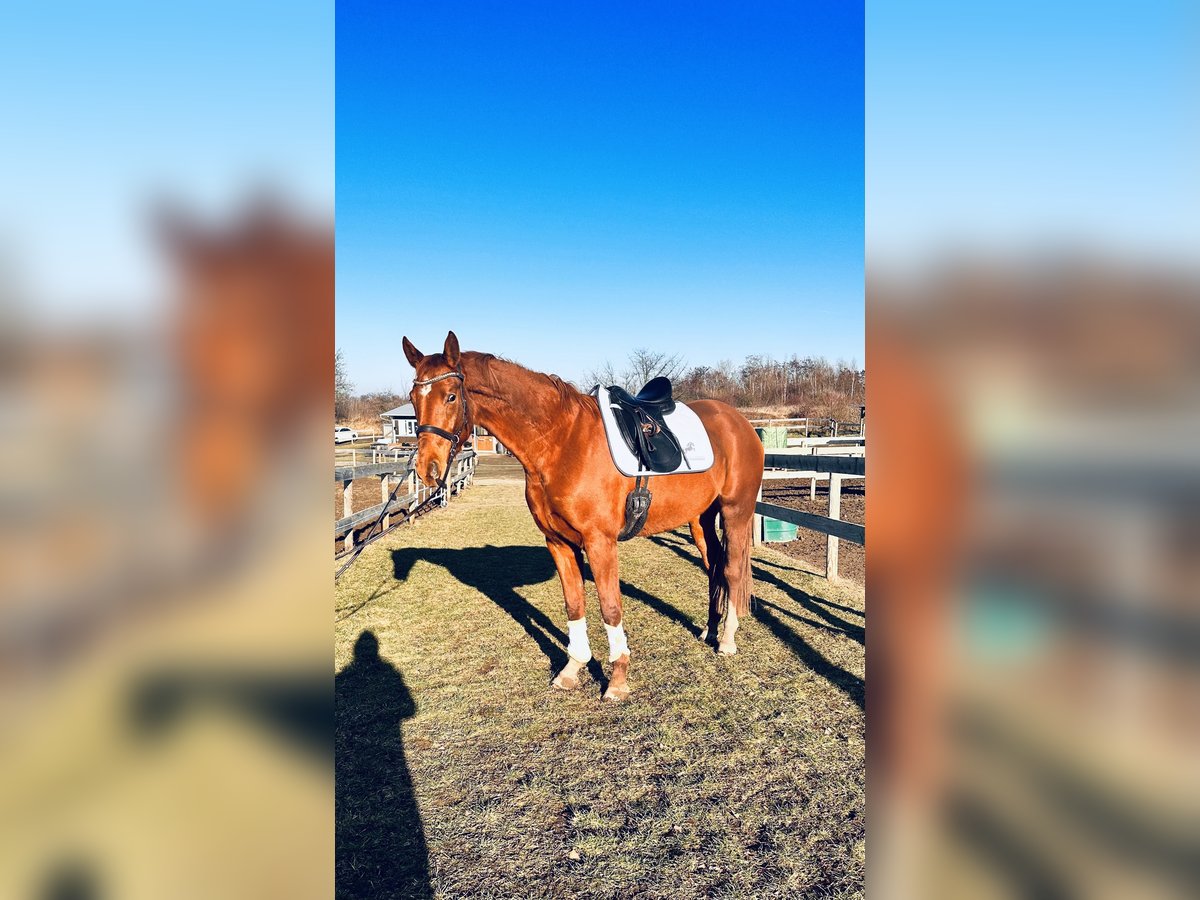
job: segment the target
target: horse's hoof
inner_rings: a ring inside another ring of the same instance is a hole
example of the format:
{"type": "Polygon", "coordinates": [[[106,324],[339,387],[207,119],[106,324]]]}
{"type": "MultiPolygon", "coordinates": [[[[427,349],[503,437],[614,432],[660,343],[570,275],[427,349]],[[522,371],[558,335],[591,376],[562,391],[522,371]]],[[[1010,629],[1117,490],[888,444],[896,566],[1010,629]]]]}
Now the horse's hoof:
{"type": "Polygon", "coordinates": [[[574,690],[578,687],[579,683],[577,679],[561,672],[552,680],[552,686],[557,689],[565,691],[570,691],[574,690]]]}
{"type": "Polygon", "coordinates": [[[725,655],[733,655],[737,653],[737,646],[732,642],[721,641],[718,647],[718,653],[725,655]]]}
{"type": "Polygon", "coordinates": [[[630,689],[624,686],[618,687],[610,686],[603,695],[602,699],[606,702],[620,702],[628,699],[630,693],[630,689]]]}

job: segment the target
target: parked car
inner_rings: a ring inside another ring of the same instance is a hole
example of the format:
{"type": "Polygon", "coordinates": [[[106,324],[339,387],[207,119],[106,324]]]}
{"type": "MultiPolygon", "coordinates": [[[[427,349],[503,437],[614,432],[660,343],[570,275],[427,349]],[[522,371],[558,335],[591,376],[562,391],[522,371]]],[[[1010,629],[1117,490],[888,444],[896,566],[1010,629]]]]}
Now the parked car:
{"type": "Polygon", "coordinates": [[[357,432],[345,426],[335,427],[334,436],[335,444],[350,442],[357,440],[359,436],[357,432]]]}

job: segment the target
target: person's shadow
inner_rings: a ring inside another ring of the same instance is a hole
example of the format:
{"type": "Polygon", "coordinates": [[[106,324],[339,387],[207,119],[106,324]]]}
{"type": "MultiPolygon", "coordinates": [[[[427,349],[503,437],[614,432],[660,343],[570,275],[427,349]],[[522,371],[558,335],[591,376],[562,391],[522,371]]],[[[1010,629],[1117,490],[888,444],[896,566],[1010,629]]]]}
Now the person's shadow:
{"type": "Polygon", "coordinates": [[[336,717],[336,777],[335,800],[336,844],[336,895],[340,897],[432,898],[433,893],[429,878],[428,855],[424,831],[405,756],[401,724],[416,713],[416,705],[399,670],[380,657],[377,638],[370,630],[361,632],[354,647],[354,660],[335,677],[336,717]]]}

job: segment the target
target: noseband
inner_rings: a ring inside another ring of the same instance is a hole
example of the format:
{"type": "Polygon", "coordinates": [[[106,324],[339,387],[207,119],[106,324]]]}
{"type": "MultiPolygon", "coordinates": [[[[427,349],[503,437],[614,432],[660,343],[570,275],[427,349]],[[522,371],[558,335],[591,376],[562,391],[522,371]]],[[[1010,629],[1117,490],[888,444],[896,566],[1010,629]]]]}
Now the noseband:
{"type": "MultiPolygon", "coordinates": [[[[465,383],[462,392],[462,422],[457,432],[450,432],[432,425],[424,424],[418,424],[415,431],[419,434],[427,432],[449,440],[451,444],[451,450],[447,462],[447,474],[449,474],[449,468],[460,448],[461,436],[463,432],[468,430],[470,424],[465,383]]],[[[413,382],[414,387],[419,386],[427,386],[446,379],[456,378],[463,383],[463,376],[461,370],[456,370],[425,380],[417,380],[413,382]]]]}

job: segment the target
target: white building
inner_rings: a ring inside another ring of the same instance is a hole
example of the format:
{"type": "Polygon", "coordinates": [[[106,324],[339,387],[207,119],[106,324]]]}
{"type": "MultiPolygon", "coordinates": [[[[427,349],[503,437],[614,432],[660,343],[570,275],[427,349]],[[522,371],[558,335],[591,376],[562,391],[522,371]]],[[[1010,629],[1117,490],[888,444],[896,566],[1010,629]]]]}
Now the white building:
{"type": "MultiPolygon", "coordinates": [[[[414,405],[407,403],[381,414],[383,425],[383,433],[381,441],[385,443],[415,443],[417,436],[417,420],[414,405]]],[[[472,441],[468,441],[468,446],[474,446],[476,450],[483,452],[505,453],[504,448],[482,428],[475,426],[472,430],[472,441]]]]}
{"type": "Polygon", "coordinates": [[[379,415],[383,423],[383,440],[389,443],[402,442],[415,442],[417,421],[415,409],[411,403],[407,403],[379,415]]]}

